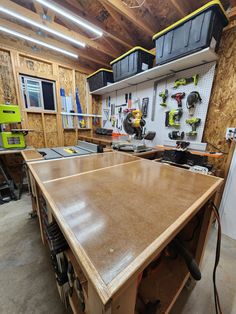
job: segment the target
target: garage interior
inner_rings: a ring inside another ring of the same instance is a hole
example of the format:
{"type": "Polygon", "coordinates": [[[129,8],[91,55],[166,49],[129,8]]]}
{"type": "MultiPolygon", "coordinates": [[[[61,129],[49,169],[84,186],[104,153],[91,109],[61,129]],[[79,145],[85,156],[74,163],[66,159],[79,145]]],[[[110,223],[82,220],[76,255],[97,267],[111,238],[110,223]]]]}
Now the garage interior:
{"type": "Polygon", "coordinates": [[[145,314],[176,313],[236,313],[236,278],[234,265],[236,254],[236,216],[235,212],[236,144],[236,0],[191,1],[182,0],[68,0],[64,1],[26,0],[1,0],[0,5],[0,265],[0,313],[145,314]]]}

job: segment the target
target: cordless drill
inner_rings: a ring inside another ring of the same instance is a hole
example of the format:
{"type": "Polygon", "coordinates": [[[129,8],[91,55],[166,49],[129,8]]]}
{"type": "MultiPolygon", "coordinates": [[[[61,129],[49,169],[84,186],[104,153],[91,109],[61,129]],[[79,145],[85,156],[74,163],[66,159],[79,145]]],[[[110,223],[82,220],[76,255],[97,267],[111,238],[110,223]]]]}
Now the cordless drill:
{"type": "Polygon", "coordinates": [[[168,90],[166,89],[160,93],[159,94],[159,95],[162,99],[162,103],[160,103],[160,106],[166,107],[167,105],[166,100],[168,96],[168,90]]]}
{"type": "Polygon", "coordinates": [[[182,100],[185,96],[185,95],[184,91],[183,93],[177,93],[172,95],[171,98],[173,98],[177,101],[178,107],[178,108],[182,108],[182,100]]]}
{"type": "Polygon", "coordinates": [[[190,118],[192,119],[187,119],[186,122],[188,124],[192,127],[192,131],[191,131],[185,134],[188,136],[192,137],[197,136],[196,128],[198,127],[201,121],[201,119],[199,118],[190,118]]]}

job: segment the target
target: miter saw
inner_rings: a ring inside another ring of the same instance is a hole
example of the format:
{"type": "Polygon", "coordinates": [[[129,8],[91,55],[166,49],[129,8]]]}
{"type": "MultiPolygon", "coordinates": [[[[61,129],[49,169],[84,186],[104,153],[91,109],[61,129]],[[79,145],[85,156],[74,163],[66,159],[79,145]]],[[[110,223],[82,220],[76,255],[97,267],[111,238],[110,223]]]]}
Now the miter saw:
{"type": "Polygon", "coordinates": [[[126,151],[130,151],[139,152],[151,150],[151,148],[146,147],[144,141],[142,141],[140,144],[140,140],[148,140],[153,140],[156,134],[155,132],[149,132],[146,134],[144,134],[143,130],[146,123],[142,116],[142,111],[139,109],[127,109],[124,111],[126,115],[123,121],[123,126],[125,131],[129,136],[129,140],[125,142],[121,142],[113,143],[113,148],[116,149],[126,151]],[[132,138],[133,134],[134,136],[132,140],[132,138]]]}

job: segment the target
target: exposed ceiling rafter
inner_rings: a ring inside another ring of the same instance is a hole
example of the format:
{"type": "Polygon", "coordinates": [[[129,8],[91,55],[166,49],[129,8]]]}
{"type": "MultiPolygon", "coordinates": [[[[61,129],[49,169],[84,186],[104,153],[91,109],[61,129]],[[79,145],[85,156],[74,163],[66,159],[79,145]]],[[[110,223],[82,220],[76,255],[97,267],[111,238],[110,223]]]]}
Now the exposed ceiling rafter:
{"type": "Polygon", "coordinates": [[[154,34],[155,30],[154,26],[148,24],[150,24],[150,23],[146,21],[144,21],[135,14],[134,10],[129,8],[120,1],[118,0],[98,0],[105,4],[110,5],[114,10],[123,15],[135,25],[139,28],[144,31],[150,36],[151,36],[154,34]]]}
{"type": "Polygon", "coordinates": [[[1,0],[1,5],[24,16],[33,20],[38,23],[46,26],[50,28],[55,31],[59,32],[76,40],[83,42],[88,46],[95,49],[100,51],[108,55],[113,58],[114,58],[118,55],[117,54],[106,46],[99,43],[90,39],[89,38],[71,30],[57,23],[44,20],[42,20],[40,16],[38,14],[31,11],[11,1],[7,0],[1,0]]]}
{"type": "MultiPolygon", "coordinates": [[[[79,59],[81,56],[81,58],[102,66],[107,66],[107,63],[102,60],[99,59],[92,56],[88,53],[79,51],[78,49],[74,48],[70,45],[60,42],[50,38],[44,38],[38,35],[33,31],[25,28],[25,27],[18,25],[17,26],[17,32],[21,33],[22,34],[36,39],[46,43],[50,45],[57,46],[58,46],[63,49],[79,55],[79,59]]],[[[1,25],[12,30],[16,30],[16,24],[12,22],[0,18],[0,25],[1,25]]]]}

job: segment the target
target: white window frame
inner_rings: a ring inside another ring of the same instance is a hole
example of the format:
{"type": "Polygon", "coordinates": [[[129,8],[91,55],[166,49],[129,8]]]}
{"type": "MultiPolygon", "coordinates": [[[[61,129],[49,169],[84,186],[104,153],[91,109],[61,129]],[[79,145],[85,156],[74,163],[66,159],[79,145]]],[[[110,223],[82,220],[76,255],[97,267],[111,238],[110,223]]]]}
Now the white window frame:
{"type": "Polygon", "coordinates": [[[40,111],[47,112],[57,112],[56,98],[56,94],[55,87],[56,82],[44,79],[40,79],[29,76],[28,75],[20,74],[21,92],[22,97],[24,104],[26,110],[33,111],[37,111],[42,112],[40,111]],[[39,83],[40,89],[40,98],[42,106],[40,107],[35,107],[30,105],[29,94],[27,90],[27,81],[34,81],[39,83]],[[49,110],[44,108],[43,90],[42,87],[42,81],[44,82],[48,82],[53,84],[53,92],[54,106],[54,110],[49,110]],[[27,103],[28,107],[26,107],[25,99],[24,94],[22,83],[22,78],[24,79],[25,89],[24,88],[26,95],[27,103]]]}

